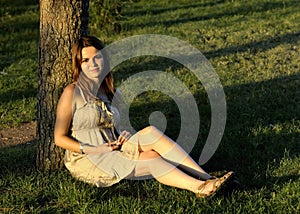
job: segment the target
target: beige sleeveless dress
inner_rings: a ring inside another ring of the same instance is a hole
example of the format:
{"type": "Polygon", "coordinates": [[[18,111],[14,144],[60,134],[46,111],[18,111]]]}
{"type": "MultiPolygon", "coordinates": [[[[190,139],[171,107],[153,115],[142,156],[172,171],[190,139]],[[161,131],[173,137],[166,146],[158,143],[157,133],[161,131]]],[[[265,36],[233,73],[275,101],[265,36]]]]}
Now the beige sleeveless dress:
{"type": "MultiPolygon", "coordinates": [[[[121,150],[117,150],[110,152],[98,154],[80,154],[66,150],[65,159],[64,159],[66,168],[70,171],[73,176],[81,180],[95,185],[99,187],[111,186],[132,173],[134,169],[139,155],[138,148],[138,134],[134,134],[122,147],[121,150]]],[[[72,137],[82,143],[96,146],[102,144],[114,141],[116,140],[119,134],[115,127],[115,126],[118,121],[118,117],[119,113],[117,108],[111,106],[111,102],[104,98],[105,99],[98,99],[87,101],[85,101],[83,106],[74,108],[72,126],[72,137]]]]}

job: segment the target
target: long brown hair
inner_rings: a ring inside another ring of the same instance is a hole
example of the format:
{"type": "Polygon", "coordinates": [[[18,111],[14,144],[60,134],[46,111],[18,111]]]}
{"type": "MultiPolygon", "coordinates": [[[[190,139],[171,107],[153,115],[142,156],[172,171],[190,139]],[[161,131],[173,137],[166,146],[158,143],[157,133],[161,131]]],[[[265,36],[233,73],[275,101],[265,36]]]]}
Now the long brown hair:
{"type": "Polygon", "coordinates": [[[77,41],[73,47],[72,50],[72,61],[73,77],[74,81],[77,81],[82,70],[81,68],[82,58],[82,49],[86,47],[94,47],[99,50],[102,50],[102,53],[103,56],[105,69],[109,69],[107,70],[109,71],[101,85],[102,85],[109,99],[112,100],[115,90],[113,77],[110,71],[110,69],[108,57],[105,51],[103,51],[104,45],[99,39],[93,36],[84,36],[77,40],[77,41]]]}

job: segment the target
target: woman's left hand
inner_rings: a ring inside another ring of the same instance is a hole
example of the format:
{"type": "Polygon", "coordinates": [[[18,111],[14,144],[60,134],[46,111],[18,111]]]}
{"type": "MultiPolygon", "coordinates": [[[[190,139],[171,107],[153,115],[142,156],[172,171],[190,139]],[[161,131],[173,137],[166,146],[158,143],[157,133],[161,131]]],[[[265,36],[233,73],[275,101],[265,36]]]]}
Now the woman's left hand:
{"type": "Polygon", "coordinates": [[[131,136],[131,135],[130,133],[126,131],[122,131],[122,132],[118,138],[117,141],[117,145],[120,144],[118,145],[122,145],[128,141],[131,136]]]}

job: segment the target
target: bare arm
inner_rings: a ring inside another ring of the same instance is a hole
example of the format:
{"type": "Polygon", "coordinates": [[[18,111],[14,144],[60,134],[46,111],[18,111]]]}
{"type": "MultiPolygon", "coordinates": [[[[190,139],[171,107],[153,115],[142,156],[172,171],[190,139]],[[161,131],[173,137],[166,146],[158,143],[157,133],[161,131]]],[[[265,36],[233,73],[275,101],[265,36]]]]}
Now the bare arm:
{"type": "Polygon", "coordinates": [[[56,145],[65,149],[76,152],[80,152],[80,143],[75,140],[69,137],[68,134],[72,118],[72,107],[73,97],[75,86],[74,84],[71,84],[66,87],[59,100],[57,108],[56,116],[56,120],[54,132],[54,141],[56,145]]]}

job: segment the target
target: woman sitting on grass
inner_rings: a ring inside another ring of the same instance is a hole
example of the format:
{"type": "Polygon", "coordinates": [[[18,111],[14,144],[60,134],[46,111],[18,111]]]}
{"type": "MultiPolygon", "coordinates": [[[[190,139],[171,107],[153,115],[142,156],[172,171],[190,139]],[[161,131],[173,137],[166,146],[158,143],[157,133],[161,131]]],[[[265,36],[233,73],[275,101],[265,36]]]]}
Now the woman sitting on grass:
{"type": "Polygon", "coordinates": [[[120,92],[114,88],[112,75],[109,71],[109,63],[103,50],[104,46],[100,40],[91,36],[85,36],[78,40],[72,49],[72,58],[74,77],[74,82],[66,87],[58,103],[54,136],[56,145],[66,149],[65,160],[65,165],[74,177],[100,187],[110,186],[124,179],[140,179],[149,176],[153,177],[160,183],[194,192],[199,197],[208,197],[217,191],[234,173],[230,172],[219,178],[214,178],[207,173],[178,145],[153,126],[146,127],[133,135],[126,131],[119,131],[117,127],[119,119],[119,108],[121,103],[120,92]],[[185,172],[175,166],[180,165],[185,168],[185,172]],[[112,105],[113,98],[118,101],[116,105],[112,105]],[[185,174],[193,172],[195,176],[185,174]]]}

